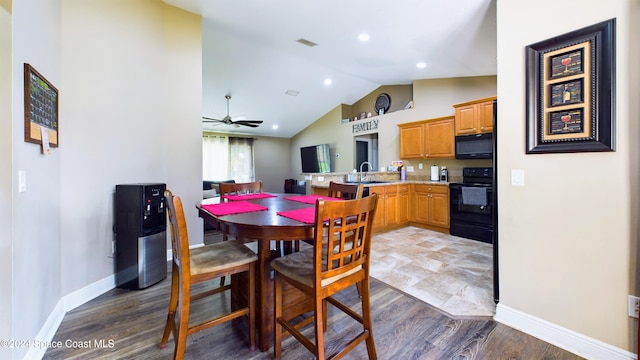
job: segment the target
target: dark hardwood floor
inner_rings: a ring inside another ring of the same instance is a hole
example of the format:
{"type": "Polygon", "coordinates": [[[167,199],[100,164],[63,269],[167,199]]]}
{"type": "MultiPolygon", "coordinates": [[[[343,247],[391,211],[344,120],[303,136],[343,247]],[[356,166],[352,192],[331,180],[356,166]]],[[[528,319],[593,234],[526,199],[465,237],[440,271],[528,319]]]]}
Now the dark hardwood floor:
{"type": "MultiPolygon", "coordinates": [[[[580,357],[487,318],[453,318],[433,307],[401,292],[373,278],[371,284],[371,299],[375,341],[378,359],[581,359],[580,357]]],[[[174,346],[172,339],[164,350],[158,347],[165,323],[169,297],[170,275],[167,279],[144,290],[113,289],[66,314],[53,340],[62,342],[62,348],[51,348],[43,355],[45,359],[172,359],[174,346]]],[[[250,352],[245,332],[247,328],[244,320],[237,320],[194,334],[188,339],[185,359],[272,359],[274,352],[250,352]]],[[[335,347],[357,331],[356,322],[330,306],[327,334],[328,348],[335,347]]],[[[300,344],[290,337],[283,341],[283,359],[311,359],[311,354],[300,344]]],[[[207,311],[225,311],[229,301],[228,297],[204,300],[193,309],[193,315],[196,319],[207,311]]],[[[365,359],[367,355],[365,345],[361,344],[345,358],[352,359],[365,359]]],[[[348,303],[358,304],[357,292],[353,287],[339,296],[348,303]]]]}

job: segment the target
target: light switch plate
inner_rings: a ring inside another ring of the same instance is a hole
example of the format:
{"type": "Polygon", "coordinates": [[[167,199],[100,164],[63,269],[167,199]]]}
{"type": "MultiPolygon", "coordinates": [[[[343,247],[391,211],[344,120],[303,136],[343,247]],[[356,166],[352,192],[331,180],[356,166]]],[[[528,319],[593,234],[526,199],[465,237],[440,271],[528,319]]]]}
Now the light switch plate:
{"type": "Polygon", "coordinates": [[[511,172],[511,185],[514,186],[524,186],[525,184],[525,177],[524,170],[520,169],[513,169],[511,172]]]}
{"type": "Polygon", "coordinates": [[[407,172],[414,172],[414,167],[412,166],[407,166],[407,172]]]}
{"type": "Polygon", "coordinates": [[[21,194],[22,193],[27,191],[27,184],[26,171],[22,170],[19,170],[18,173],[18,190],[21,194]]]}

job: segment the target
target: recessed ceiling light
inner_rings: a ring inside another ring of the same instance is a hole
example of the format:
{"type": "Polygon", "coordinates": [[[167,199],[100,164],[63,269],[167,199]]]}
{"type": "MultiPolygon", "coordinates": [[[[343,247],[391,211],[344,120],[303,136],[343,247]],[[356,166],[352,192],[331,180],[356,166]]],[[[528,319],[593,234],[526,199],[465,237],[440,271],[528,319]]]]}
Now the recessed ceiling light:
{"type": "Polygon", "coordinates": [[[278,125],[272,125],[272,129],[275,130],[279,129],[278,128],[278,125]]]}
{"type": "Polygon", "coordinates": [[[329,86],[332,84],[332,79],[330,78],[326,78],[324,81],[324,85],[329,86]]]}
{"type": "Polygon", "coordinates": [[[427,64],[424,62],[418,62],[416,65],[416,67],[421,69],[426,68],[427,64]]]}
{"type": "Polygon", "coordinates": [[[370,40],[370,35],[365,33],[362,33],[358,35],[358,39],[363,42],[366,42],[370,40]]]}
{"type": "Polygon", "coordinates": [[[295,96],[299,95],[299,92],[294,90],[287,90],[285,93],[286,95],[295,96]]]}

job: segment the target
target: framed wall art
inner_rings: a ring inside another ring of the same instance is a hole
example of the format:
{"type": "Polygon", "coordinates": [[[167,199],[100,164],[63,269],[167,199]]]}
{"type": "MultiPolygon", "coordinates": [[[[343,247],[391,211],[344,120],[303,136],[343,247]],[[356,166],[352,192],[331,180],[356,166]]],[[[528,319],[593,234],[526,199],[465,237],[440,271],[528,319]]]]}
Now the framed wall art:
{"type": "Polygon", "coordinates": [[[527,46],[526,52],[527,132],[526,154],[608,151],[615,151],[614,135],[615,121],[615,18],[607,21],[527,46]]]}
{"type": "Polygon", "coordinates": [[[58,90],[43,76],[30,65],[26,63],[24,65],[24,110],[25,142],[40,144],[53,147],[58,147],[59,143],[58,94],[58,90]]]}

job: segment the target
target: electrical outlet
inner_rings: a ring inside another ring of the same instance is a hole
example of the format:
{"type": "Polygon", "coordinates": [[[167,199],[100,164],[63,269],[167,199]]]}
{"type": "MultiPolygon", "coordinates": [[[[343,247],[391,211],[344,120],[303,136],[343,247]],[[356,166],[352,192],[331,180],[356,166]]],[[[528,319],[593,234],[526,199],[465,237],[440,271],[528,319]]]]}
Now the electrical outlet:
{"type": "Polygon", "coordinates": [[[640,308],[640,297],[629,295],[628,298],[628,316],[636,318],[639,318],[640,308]]]}

